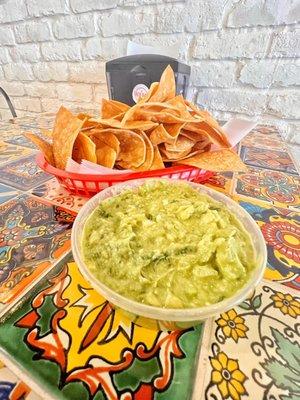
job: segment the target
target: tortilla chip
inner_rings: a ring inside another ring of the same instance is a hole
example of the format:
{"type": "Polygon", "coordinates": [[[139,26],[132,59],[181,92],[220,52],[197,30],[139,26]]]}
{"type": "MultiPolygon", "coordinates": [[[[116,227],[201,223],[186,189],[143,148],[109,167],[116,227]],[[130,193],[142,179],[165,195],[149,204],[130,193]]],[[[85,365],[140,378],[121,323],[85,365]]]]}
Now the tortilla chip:
{"type": "Polygon", "coordinates": [[[157,90],[159,85],[159,82],[153,82],[150,87],[146,95],[141,97],[138,102],[139,104],[144,103],[149,101],[150,97],[154,95],[154,92],[155,94],[157,90]]]}
{"type": "Polygon", "coordinates": [[[117,164],[123,168],[127,169],[136,168],[140,167],[145,161],[146,157],[146,146],[144,140],[136,133],[130,130],[116,130],[114,134],[120,142],[120,151],[117,157],[117,164]]]}
{"type": "Polygon", "coordinates": [[[186,150],[182,151],[171,151],[167,150],[164,146],[160,146],[160,150],[162,154],[163,161],[175,161],[184,159],[190,154],[191,150],[191,149],[186,150]]]}
{"type": "Polygon", "coordinates": [[[185,125],[185,123],[180,123],[166,124],[165,122],[164,126],[165,130],[169,133],[168,134],[175,138],[180,134],[181,130],[185,125]]]}
{"type": "Polygon", "coordinates": [[[73,151],[72,153],[72,157],[75,161],[79,162],[84,159],[85,160],[96,163],[97,161],[96,150],[96,146],[95,144],[88,136],[81,132],[80,131],[74,143],[73,151]]]}
{"type": "Polygon", "coordinates": [[[154,157],[154,149],[152,144],[147,135],[142,131],[137,131],[137,134],[141,136],[139,137],[142,137],[145,143],[146,149],[146,154],[144,163],[140,166],[136,168],[133,168],[137,171],[146,171],[150,169],[153,163],[154,157]]]}
{"type": "Polygon", "coordinates": [[[161,77],[158,87],[155,92],[151,95],[148,101],[159,101],[161,102],[166,101],[175,97],[176,91],[175,77],[174,74],[173,70],[169,64],[162,74],[161,77]]]}
{"type": "Polygon", "coordinates": [[[84,121],[79,119],[63,107],[62,106],[58,113],[56,118],[55,125],[53,133],[53,151],[55,162],[56,167],[61,169],[65,169],[67,162],[68,158],[71,158],[73,149],[74,143],[82,126],[84,121]]]}
{"type": "Polygon", "coordinates": [[[35,144],[43,154],[46,160],[50,165],[55,166],[55,162],[53,153],[53,149],[52,145],[45,140],[41,138],[37,135],[33,133],[29,132],[25,132],[24,135],[27,138],[35,144]]]}
{"type": "Polygon", "coordinates": [[[101,118],[106,119],[108,119],[113,118],[121,113],[126,112],[130,107],[127,105],[118,101],[102,99],[101,110],[101,118]]]}
{"type": "Polygon", "coordinates": [[[82,113],[80,113],[76,115],[77,118],[81,120],[88,120],[92,118],[92,116],[88,114],[82,113]]]}
{"type": "Polygon", "coordinates": [[[115,133],[116,129],[111,129],[107,128],[109,129],[96,130],[92,130],[91,133],[91,138],[94,142],[95,143],[97,148],[103,143],[109,146],[114,149],[117,155],[119,154],[120,148],[120,143],[114,133],[115,133]]]}
{"type": "Polygon", "coordinates": [[[109,168],[113,168],[115,164],[117,156],[117,155],[116,151],[109,146],[104,143],[99,147],[97,148],[96,153],[97,159],[97,163],[101,165],[109,168]]]}
{"type": "Polygon", "coordinates": [[[231,149],[222,149],[216,151],[206,152],[193,156],[177,162],[177,164],[191,165],[206,170],[214,171],[216,172],[229,171],[233,172],[246,171],[247,169],[246,165],[242,162],[238,155],[231,149]]]}
{"type": "Polygon", "coordinates": [[[128,130],[139,129],[143,130],[143,131],[151,129],[158,125],[157,124],[157,123],[149,121],[129,121],[124,125],[119,121],[115,119],[99,119],[98,122],[105,127],[110,128],[116,128],[128,130]]]}
{"type": "Polygon", "coordinates": [[[175,143],[173,144],[171,144],[165,143],[165,147],[167,151],[175,152],[179,152],[190,151],[196,142],[193,140],[188,139],[188,138],[181,135],[179,135],[175,143]]]}
{"type": "Polygon", "coordinates": [[[154,155],[152,164],[150,168],[150,170],[164,169],[165,167],[165,166],[162,159],[158,146],[153,145],[155,146],[153,146],[154,151],[154,155]]]}
{"type": "Polygon", "coordinates": [[[178,95],[173,98],[169,100],[168,100],[167,104],[175,106],[178,110],[180,110],[181,117],[189,119],[191,116],[185,103],[185,101],[182,95],[178,95]]]}
{"type": "Polygon", "coordinates": [[[168,133],[164,126],[164,125],[161,124],[152,130],[149,136],[150,140],[154,146],[162,143],[165,143],[174,144],[176,140],[176,137],[174,137],[168,133]]]}

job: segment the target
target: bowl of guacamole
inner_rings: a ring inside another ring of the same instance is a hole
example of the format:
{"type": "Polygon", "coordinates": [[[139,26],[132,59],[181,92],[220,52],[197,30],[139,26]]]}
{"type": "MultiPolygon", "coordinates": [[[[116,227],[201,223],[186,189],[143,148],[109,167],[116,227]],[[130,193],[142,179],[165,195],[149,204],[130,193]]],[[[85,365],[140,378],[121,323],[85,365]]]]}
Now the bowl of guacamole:
{"type": "Polygon", "coordinates": [[[118,184],[99,193],[83,206],[75,221],[72,232],[72,248],[74,257],[82,273],[96,289],[114,305],[123,309],[133,315],[160,321],[160,326],[166,321],[173,323],[175,327],[184,327],[192,325],[232,307],[243,300],[261,279],[266,262],[266,246],[260,230],[249,214],[234,201],[218,192],[199,184],[168,179],[145,179],[118,184]]]}

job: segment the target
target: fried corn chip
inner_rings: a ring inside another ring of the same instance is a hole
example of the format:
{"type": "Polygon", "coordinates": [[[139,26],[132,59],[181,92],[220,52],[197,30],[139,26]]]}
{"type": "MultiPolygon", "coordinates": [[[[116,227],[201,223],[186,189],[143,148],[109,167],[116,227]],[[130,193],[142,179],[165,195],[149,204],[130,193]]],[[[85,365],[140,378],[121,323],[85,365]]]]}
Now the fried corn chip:
{"type": "Polygon", "coordinates": [[[146,145],[142,137],[137,134],[137,133],[130,130],[119,130],[114,133],[120,143],[120,151],[117,157],[117,164],[123,168],[128,169],[137,168],[141,166],[145,162],[146,156],[146,145]]]}
{"type": "Polygon", "coordinates": [[[176,135],[175,137],[169,134],[164,125],[160,124],[150,132],[149,137],[153,145],[157,145],[163,143],[165,143],[174,144],[176,140],[176,135]]]}
{"type": "Polygon", "coordinates": [[[174,72],[169,64],[166,69],[164,71],[161,77],[159,84],[157,88],[147,101],[153,101],[153,102],[157,101],[161,102],[166,101],[175,97],[176,92],[176,88],[174,72]]]}
{"type": "Polygon", "coordinates": [[[159,85],[159,82],[153,82],[150,87],[146,95],[141,97],[138,102],[140,104],[146,102],[150,101],[149,100],[154,94],[157,90],[159,85]]]}
{"type": "Polygon", "coordinates": [[[109,146],[104,143],[96,150],[97,162],[97,163],[108,168],[113,168],[115,164],[117,156],[117,154],[115,150],[109,146]]]}
{"type": "Polygon", "coordinates": [[[72,154],[74,143],[82,126],[84,121],[79,119],[70,112],[63,107],[61,107],[56,117],[54,129],[52,137],[53,137],[53,153],[56,167],[61,169],[65,169],[67,162],[68,158],[72,156],[72,154]]]}
{"type": "Polygon", "coordinates": [[[165,143],[165,147],[167,151],[174,152],[179,152],[190,151],[194,145],[195,143],[195,141],[188,138],[184,136],[180,135],[179,135],[175,143],[171,144],[165,143]]]}
{"type": "Polygon", "coordinates": [[[92,139],[82,132],[79,132],[79,133],[74,143],[72,155],[72,157],[75,161],[79,162],[84,159],[85,160],[92,162],[97,163],[96,148],[96,147],[95,143],[91,140],[92,139]]]}
{"type": "Polygon", "coordinates": [[[109,129],[96,130],[92,130],[91,133],[91,138],[94,142],[95,143],[97,148],[103,143],[109,146],[114,149],[117,155],[119,154],[120,148],[120,143],[114,133],[118,130],[107,128],[109,129]]]}
{"type": "Polygon", "coordinates": [[[160,145],[160,150],[162,154],[163,161],[169,162],[174,161],[181,160],[185,158],[189,155],[191,150],[190,149],[182,151],[170,151],[165,148],[164,145],[160,145]]]}
{"type": "Polygon", "coordinates": [[[118,101],[102,99],[101,110],[101,118],[106,119],[114,118],[122,113],[126,112],[130,107],[127,105],[118,101]]]}
{"type": "Polygon", "coordinates": [[[105,127],[110,128],[117,128],[123,130],[123,129],[128,130],[140,129],[144,131],[149,130],[157,126],[157,123],[149,121],[129,121],[124,125],[119,121],[115,119],[99,119],[98,122],[105,127]]]}
{"type": "Polygon", "coordinates": [[[25,132],[24,135],[27,138],[36,145],[43,154],[46,160],[50,165],[55,166],[55,164],[52,145],[45,140],[41,138],[37,135],[31,132],[25,132]]]}
{"type": "Polygon", "coordinates": [[[227,171],[246,171],[247,169],[246,165],[242,162],[238,155],[231,149],[222,149],[220,150],[207,152],[203,152],[199,154],[185,159],[176,163],[180,164],[189,165],[193,166],[207,170],[218,172],[227,171]]]}
{"type": "Polygon", "coordinates": [[[153,161],[151,166],[150,169],[151,170],[156,170],[165,168],[160,152],[158,146],[154,145],[153,147],[154,153],[153,161]]]}
{"type": "Polygon", "coordinates": [[[52,133],[53,135],[52,131],[41,128],[40,129],[40,130],[43,135],[44,136],[45,136],[51,139],[52,137],[52,133]]]}
{"type": "Polygon", "coordinates": [[[140,166],[134,169],[138,171],[145,171],[150,169],[153,163],[154,157],[154,149],[152,144],[147,135],[142,131],[137,131],[137,134],[141,137],[142,137],[145,143],[146,148],[146,152],[145,159],[144,163],[140,166]]]}

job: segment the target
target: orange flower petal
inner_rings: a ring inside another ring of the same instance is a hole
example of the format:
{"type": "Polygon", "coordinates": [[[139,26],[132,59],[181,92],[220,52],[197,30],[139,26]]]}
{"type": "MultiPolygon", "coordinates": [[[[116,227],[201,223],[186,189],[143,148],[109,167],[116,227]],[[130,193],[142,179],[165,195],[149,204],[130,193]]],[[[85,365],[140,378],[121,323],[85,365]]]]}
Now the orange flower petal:
{"type": "Polygon", "coordinates": [[[227,367],[228,358],[226,354],[224,352],[220,352],[218,355],[218,359],[224,369],[227,367]]]}
{"type": "Polygon", "coordinates": [[[238,337],[242,337],[241,338],[247,337],[246,333],[243,331],[239,329],[236,329],[236,330],[238,337]]]}
{"type": "Polygon", "coordinates": [[[229,313],[227,313],[230,320],[234,320],[237,315],[236,311],[233,309],[232,309],[227,312],[229,313]]]}
{"type": "Polygon", "coordinates": [[[231,382],[229,382],[228,385],[229,392],[232,399],[235,400],[240,400],[240,396],[238,392],[234,386],[233,386],[231,382]]]}
{"type": "Polygon", "coordinates": [[[219,385],[218,383],[218,388],[222,396],[222,397],[226,399],[227,398],[229,394],[228,387],[228,382],[225,380],[223,380],[219,385]]]}
{"type": "Polygon", "coordinates": [[[290,294],[286,294],[285,297],[286,300],[288,301],[292,301],[293,299],[293,298],[290,294]]]}
{"type": "Polygon", "coordinates": [[[297,315],[295,311],[294,311],[292,307],[289,307],[288,309],[288,313],[291,317],[296,318],[297,315]]]}
{"type": "Polygon", "coordinates": [[[213,372],[212,370],[211,380],[212,382],[217,384],[221,382],[223,379],[223,378],[220,372],[214,370],[213,372]]]}
{"type": "Polygon", "coordinates": [[[244,394],[246,391],[243,385],[238,381],[234,379],[231,379],[230,383],[233,385],[239,394],[244,394]]]}
{"type": "Polygon", "coordinates": [[[238,369],[238,363],[237,361],[232,359],[228,359],[227,368],[229,372],[232,372],[238,369]]]}
{"type": "Polygon", "coordinates": [[[237,342],[239,337],[237,331],[234,329],[232,329],[232,331],[231,335],[235,342],[237,342]]]}
{"type": "Polygon", "coordinates": [[[243,324],[245,320],[244,319],[244,318],[238,315],[237,315],[234,320],[235,323],[238,324],[243,324]]]}
{"type": "Polygon", "coordinates": [[[283,302],[281,301],[275,301],[274,305],[276,308],[280,308],[283,307],[283,302]]]}
{"type": "MultiPolygon", "coordinates": [[[[290,306],[292,306],[296,309],[298,309],[299,313],[300,311],[300,304],[297,300],[293,300],[290,302],[290,306]]],[[[297,312],[296,310],[295,311],[297,312]]]]}
{"type": "Polygon", "coordinates": [[[242,324],[236,324],[236,329],[237,329],[241,330],[245,332],[249,330],[249,329],[246,325],[242,324]]]}
{"type": "Polygon", "coordinates": [[[222,370],[222,366],[219,360],[215,358],[211,358],[210,361],[211,364],[214,370],[220,371],[222,370]]]}
{"type": "Polygon", "coordinates": [[[232,330],[228,325],[223,328],[223,332],[226,337],[231,337],[231,334],[232,330]]]}
{"type": "Polygon", "coordinates": [[[234,379],[242,383],[245,381],[246,377],[244,373],[238,369],[236,370],[231,373],[232,379],[234,379]]]}
{"type": "Polygon", "coordinates": [[[229,319],[228,313],[224,312],[226,313],[223,313],[221,314],[221,318],[225,320],[226,321],[230,320],[229,319]]]}
{"type": "Polygon", "coordinates": [[[223,327],[227,325],[227,323],[225,319],[221,318],[220,317],[217,321],[216,319],[216,324],[217,322],[218,326],[223,327]]]}
{"type": "Polygon", "coordinates": [[[280,309],[283,314],[288,314],[288,307],[284,305],[280,308],[280,309]]]}
{"type": "Polygon", "coordinates": [[[277,296],[281,299],[283,300],[285,298],[284,294],[280,292],[276,292],[276,296],[277,296]]]}

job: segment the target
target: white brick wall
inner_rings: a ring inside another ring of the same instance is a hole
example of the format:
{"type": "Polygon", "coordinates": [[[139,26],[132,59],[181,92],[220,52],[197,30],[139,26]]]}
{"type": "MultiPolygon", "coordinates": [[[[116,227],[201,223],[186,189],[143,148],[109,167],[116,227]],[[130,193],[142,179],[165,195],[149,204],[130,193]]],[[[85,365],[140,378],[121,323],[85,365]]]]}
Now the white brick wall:
{"type": "MultiPolygon", "coordinates": [[[[126,47],[128,39],[147,45],[160,46],[178,46],[180,58],[192,66],[191,83],[195,89],[198,103],[212,111],[217,117],[225,119],[234,115],[259,117],[265,120],[274,121],[282,126],[288,139],[300,143],[299,115],[300,111],[300,0],[6,0],[0,7],[0,84],[10,95],[19,115],[34,115],[42,111],[56,111],[62,102],[67,106],[85,109],[98,107],[100,98],[107,95],[104,68],[106,61],[126,54],[126,47]]],[[[9,117],[5,104],[0,97],[0,119],[9,117]]]]}

